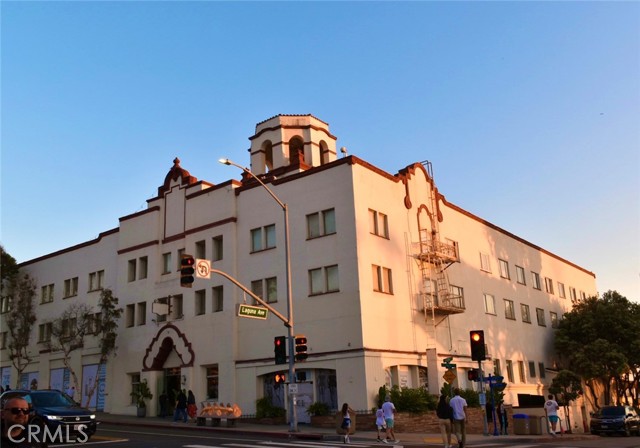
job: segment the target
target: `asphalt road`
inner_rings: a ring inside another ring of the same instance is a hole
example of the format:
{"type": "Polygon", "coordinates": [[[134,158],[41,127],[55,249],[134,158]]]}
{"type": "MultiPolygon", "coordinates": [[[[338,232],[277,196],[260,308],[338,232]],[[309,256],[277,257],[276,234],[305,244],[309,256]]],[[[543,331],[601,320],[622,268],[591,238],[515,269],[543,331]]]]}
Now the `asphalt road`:
{"type": "MultiPolygon", "coordinates": [[[[291,440],[260,435],[203,433],[194,433],[187,431],[177,431],[167,423],[166,427],[150,428],[122,425],[107,425],[101,426],[99,433],[86,444],[66,445],[66,447],[79,446],[102,448],[342,448],[346,446],[337,440],[291,440]]],[[[603,437],[587,440],[564,441],[559,437],[555,439],[547,439],[538,443],[518,443],[488,439],[470,442],[467,446],[471,448],[640,448],[640,437],[603,437]]],[[[442,447],[441,441],[437,438],[425,439],[423,443],[398,444],[395,448],[431,448],[442,447]]],[[[355,439],[350,445],[356,448],[379,448],[392,446],[368,441],[359,441],[355,439]]]]}

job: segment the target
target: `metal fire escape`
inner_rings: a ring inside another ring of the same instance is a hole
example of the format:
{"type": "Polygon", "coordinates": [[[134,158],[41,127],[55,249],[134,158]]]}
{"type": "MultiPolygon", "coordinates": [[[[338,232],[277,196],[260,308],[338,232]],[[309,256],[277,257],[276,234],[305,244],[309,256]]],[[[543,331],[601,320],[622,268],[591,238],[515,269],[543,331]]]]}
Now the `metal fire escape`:
{"type": "Polygon", "coordinates": [[[431,162],[425,161],[422,163],[432,181],[430,192],[430,208],[429,213],[430,229],[420,228],[419,233],[419,241],[412,243],[412,255],[416,260],[419,266],[423,288],[420,293],[423,303],[425,319],[432,318],[435,327],[449,315],[465,312],[463,297],[451,289],[446,271],[448,267],[459,260],[456,246],[452,243],[440,241],[438,210],[438,195],[434,180],[431,162]]]}

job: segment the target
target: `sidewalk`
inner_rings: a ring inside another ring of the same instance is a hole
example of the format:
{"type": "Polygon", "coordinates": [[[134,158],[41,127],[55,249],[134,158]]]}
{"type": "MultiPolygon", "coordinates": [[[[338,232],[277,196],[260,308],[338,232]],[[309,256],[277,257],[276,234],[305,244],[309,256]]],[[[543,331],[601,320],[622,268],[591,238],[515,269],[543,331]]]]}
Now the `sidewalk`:
{"type": "MultiPolygon", "coordinates": [[[[341,437],[332,429],[312,427],[306,424],[298,424],[298,432],[290,433],[288,425],[265,425],[250,423],[237,422],[235,427],[226,427],[198,426],[192,421],[185,423],[172,423],[172,418],[146,417],[142,418],[128,415],[116,415],[98,412],[97,419],[103,425],[133,425],[143,427],[170,427],[175,430],[188,431],[202,431],[266,436],[276,438],[293,438],[301,440],[340,441],[341,437]]],[[[589,434],[566,434],[561,436],[553,437],[547,434],[541,435],[528,435],[486,436],[479,434],[467,434],[467,442],[472,443],[476,442],[523,443],[563,442],[579,440],[589,440],[597,437],[589,434]]],[[[398,433],[397,436],[400,440],[399,445],[442,445],[442,440],[440,434],[411,433],[398,433]]],[[[352,441],[376,443],[376,431],[358,431],[350,437],[352,441]]],[[[98,427],[98,435],[100,432],[100,427],[98,427]]]]}

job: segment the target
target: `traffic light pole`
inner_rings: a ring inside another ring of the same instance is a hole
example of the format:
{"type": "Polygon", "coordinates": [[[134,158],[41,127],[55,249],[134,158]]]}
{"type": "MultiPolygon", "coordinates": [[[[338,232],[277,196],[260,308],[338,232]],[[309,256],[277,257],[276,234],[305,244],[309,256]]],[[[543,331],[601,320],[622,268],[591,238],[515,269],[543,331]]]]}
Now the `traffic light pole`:
{"type": "MultiPolygon", "coordinates": [[[[251,171],[247,168],[233,162],[228,159],[219,159],[220,163],[237,167],[257,181],[261,185],[283,210],[284,220],[284,234],[285,256],[287,307],[287,318],[284,322],[288,330],[289,368],[288,370],[289,382],[295,384],[297,380],[295,372],[295,355],[294,340],[295,336],[294,327],[291,274],[290,253],[289,226],[289,221],[288,208],[287,204],[283,203],[263,181],[251,171]]],[[[296,393],[288,393],[289,414],[290,432],[298,432],[298,426],[296,410],[296,393]]]]}

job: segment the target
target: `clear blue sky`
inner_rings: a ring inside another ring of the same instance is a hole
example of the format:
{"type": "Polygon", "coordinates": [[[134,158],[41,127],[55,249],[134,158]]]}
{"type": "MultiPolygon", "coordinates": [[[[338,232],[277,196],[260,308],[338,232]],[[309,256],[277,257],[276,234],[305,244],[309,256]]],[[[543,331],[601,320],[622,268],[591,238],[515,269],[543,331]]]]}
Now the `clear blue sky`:
{"type": "Polygon", "coordinates": [[[596,273],[600,293],[613,288],[634,301],[640,297],[640,2],[627,2],[6,2],[1,2],[2,74],[1,244],[20,262],[95,238],[101,232],[118,226],[118,218],[142,210],[161,184],[177,155],[192,175],[215,184],[241,175],[216,161],[223,156],[248,166],[247,148],[256,123],[277,114],[312,114],[329,123],[340,147],[392,173],[415,161],[432,160],[437,184],[448,200],[527,240],[596,273]]]}

